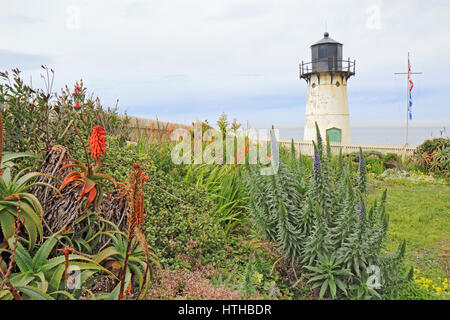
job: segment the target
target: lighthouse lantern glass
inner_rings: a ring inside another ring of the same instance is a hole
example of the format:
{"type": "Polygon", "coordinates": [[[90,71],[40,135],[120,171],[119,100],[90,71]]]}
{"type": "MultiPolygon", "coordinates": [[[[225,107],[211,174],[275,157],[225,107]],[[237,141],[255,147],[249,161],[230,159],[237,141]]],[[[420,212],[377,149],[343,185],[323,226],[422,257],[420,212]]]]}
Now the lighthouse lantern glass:
{"type": "Polygon", "coordinates": [[[342,45],[338,43],[324,43],[322,44],[315,45],[311,47],[313,72],[319,72],[342,71],[342,45]]]}

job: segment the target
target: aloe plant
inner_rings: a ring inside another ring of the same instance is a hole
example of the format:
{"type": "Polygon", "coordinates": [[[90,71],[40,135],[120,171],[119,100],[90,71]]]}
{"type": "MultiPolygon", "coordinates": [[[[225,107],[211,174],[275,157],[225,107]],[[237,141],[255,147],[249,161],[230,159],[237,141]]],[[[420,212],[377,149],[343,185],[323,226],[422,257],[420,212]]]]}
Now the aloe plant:
{"type": "MultiPolygon", "coordinates": [[[[150,253],[150,261],[146,262],[146,254],[138,244],[130,246],[128,257],[127,268],[125,278],[133,276],[137,278],[140,290],[140,299],[144,296],[148,290],[150,282],[153,277],[153,269],[150,267],[147,268],[147,263],[153,263],[160,268],[158,260],[154,254],[150,253]]],[[[120,264],[121,268],[123,268],[127,253],[128,239],[124,233],[120,232],[121,233],[105,233],[112,239],[112,245],[99,252],[93,259],[97,264],[103,264],[109,261],[112,262],[116,262],[120,264]]]]}
{"type": "Polygon", "coordinates": [[[5,153],[2,158],[1,165],[2,169],[0,179],[0,224],[3,237],[7,240],[11,238],[15,232],[15,220],[19,214],[24,218],[24,226],[28,235],[28,240],[29,248],[33,247],[37,241],[38,237],[42,237],[43,231],[41,220],[43,217],[43,209],[38,199],[28,191],[33,187],[38,185],[48,187],[53,189],[58,193],[60,192],[49,184],[37,182],[32,182],[37,176],[48,176],[47,174],[38,172],[27,172],[27,168],[15,173],[13,160],[25,156],[29,157],[34,155],[26,153],[20,153],[16,154],[10,153],[5,153]]]}
{"type": "MultiPolygon", "coordinates": [[[[51,236],[44,242],[33,256],[23,246],[18,240],[15,252],[15,262],[20,272],[11,275],[10,279],[19,291],[24,293],[32,298],[38,299],[55,298],[66,296],[72,297],[63,289],[65,286],[64,280],[65,272],[67,267],[64,254],[50,259],[50,254],[58,243],[57,234],[51,236]]],[[[68,259],[69,265],[78,267],[80,271],[80,282],[81,284],[97,272],[105,272],[112,275],[112,273],[90,258],[76,254],[69,254],[68,259]]],[[[7,299],[11,299],[12,297],[8,290],[5,289],[0,291],[0,297],[7,299]]],[[[10,238],[10,247],[14,247],[14,238],[10,238]]],[[[1,249],[0,252],[5,251],[5,249],[1,249]]]]}

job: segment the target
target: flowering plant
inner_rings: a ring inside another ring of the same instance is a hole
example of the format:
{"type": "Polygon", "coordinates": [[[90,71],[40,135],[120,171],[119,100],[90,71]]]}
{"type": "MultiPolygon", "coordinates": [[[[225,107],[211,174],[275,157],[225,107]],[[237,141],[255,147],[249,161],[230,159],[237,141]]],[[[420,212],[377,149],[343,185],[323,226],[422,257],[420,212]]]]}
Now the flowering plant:
{"type": "Polygon", "coordinates": [[[60,170],[64,170],[72,167],[81,169],[82,170],[69,172],[64,179],[60,187],[60,191],[70,184],[78,184],[82,186],[79,198],[80,201],[85,195],[88,195],[86,204],[83,213],[86,212],[90,204],[94,203],[94,210],[97,210],[103,196],[103,180],[110,180],[116,188],[117,184],[114,178],[109,175],[100,172],[102,165],[101,157],[106,153],[106,131],[100,126],[95,126],[89,138],[89,149],[91,152],[91,158],[96,159],[95,164],[89,163],[89,158],[86,156],[88,164],[86,165],[80,161],[72,159],[66,159],[74,163],[65,164],[60,170]]]}

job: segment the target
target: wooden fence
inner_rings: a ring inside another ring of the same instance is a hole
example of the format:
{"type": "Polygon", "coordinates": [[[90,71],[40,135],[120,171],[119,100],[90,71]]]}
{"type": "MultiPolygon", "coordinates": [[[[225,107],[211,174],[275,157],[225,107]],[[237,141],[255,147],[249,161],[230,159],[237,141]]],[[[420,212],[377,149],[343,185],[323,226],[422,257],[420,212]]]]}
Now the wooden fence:
{"type": "MultiPolygon", "coordinates": [[[[408,156],[412,156],[416,150],[415,146],[390,145],[384,144],[348,144],[330,143],[332,153],[338,154],[341,148],[343,153],[347,153],[358,152],[360,147],[364,151],[377,151],[383,153],[381,154],[394,153],[400,155],[403,157],[408,156]]],[[[301,153],[307,155],[314,155],[314,150],[313,143],[308,141],[294,141],[294,144],[297,151],[300,150],[301,153]]],[[[291,140],[279,140],[279,143],[284,146],[290,148],[291,146],[291,140]]]]}
{"type": "MultiPolygon", "coordinates": [[[[128,127],[130,130],[132,140],[136,140],[140,138],[163,137],[169,138],[171,131],[181,128],[188,130],[192,128],[192,125],[187,125],[156,120],[131,116],[128,116],[129,120],[128,127]]],[[[377,151],[383,154],[394,153],[403,157],[413,155],[417,147],[413,146],[378,144],[349,144],[345,145],[337,143],[331,143],[331,149],[332,153],[338,154],[340,149],[345,153],[358,152],[360,147],[361,147],[363,151],[377,151]]],[[[299,149],[301,153],[305,155],[313,155],[314,153],[313,143],[310,141],[294,141],[295,147],[298,152],[299,149]]],[[[283,146],[290,148],[291,146],[291,140],[279,140],[279,143],[283,146]]]]}

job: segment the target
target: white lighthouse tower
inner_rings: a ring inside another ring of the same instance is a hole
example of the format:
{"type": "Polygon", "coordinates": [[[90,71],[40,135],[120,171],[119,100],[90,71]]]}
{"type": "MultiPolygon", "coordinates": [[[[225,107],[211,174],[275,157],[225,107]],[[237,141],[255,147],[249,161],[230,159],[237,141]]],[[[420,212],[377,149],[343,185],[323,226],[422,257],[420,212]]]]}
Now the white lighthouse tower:
{"type": "Polygon", "coordinates": [[[331,142],[336,142],[348,145],[351,141],[350,125],[347,92],[347,82],[350,77],[355,74],[355,61],[345,60],[342,59],[342,44],[330,38],[328,32],[324,32],[324,38],[317,42],[311,46],[311,62],[304,63],[303,60],[300,65],[300,78],[305,79],[307,83],[306,114],[305,115],[304,136],[303,140],[308,141],[315,140],[316,136],[315,123],[316,121],[323,136],[328,135],[331,142]]]}

